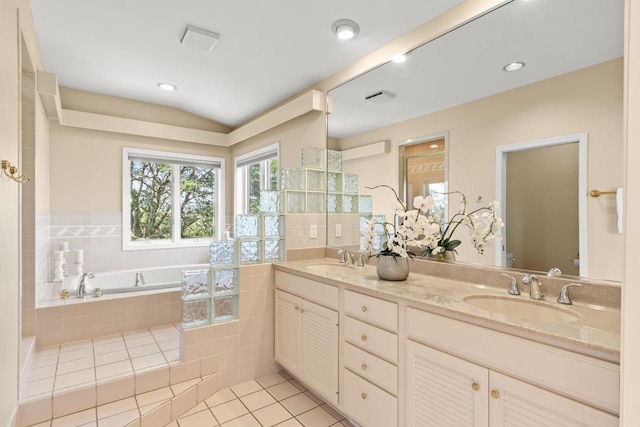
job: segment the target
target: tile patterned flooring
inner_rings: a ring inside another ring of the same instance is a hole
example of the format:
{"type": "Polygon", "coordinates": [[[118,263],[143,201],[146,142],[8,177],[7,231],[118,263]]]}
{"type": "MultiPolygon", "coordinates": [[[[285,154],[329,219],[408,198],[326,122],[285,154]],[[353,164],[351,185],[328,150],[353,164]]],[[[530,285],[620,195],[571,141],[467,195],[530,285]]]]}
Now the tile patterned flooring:
{"type": "Polygon", "coordinates": [[[156,369],[179,361],[179,332],[175,325],[165,325],[157,327],[49,347],[35,350],[33,362],[25,384],[21,391],[21,401],[28,401],[84,387],[89,387],[151,369],[156,369]]]}
{"type": "MultiPolygon", "coordinates": [[[[344,418],[285,372],[279,372],[223,389],[213,395],[187,412],[166,427],[331,427],[352,426],[344,418]]],[[[73,414],[40,424],[33,427],[69,427],[73,426],[122,427],[135,420],[142,414],[151,410],[190,387],[201,379],[197,379],[167,387],[73,414]]]]}

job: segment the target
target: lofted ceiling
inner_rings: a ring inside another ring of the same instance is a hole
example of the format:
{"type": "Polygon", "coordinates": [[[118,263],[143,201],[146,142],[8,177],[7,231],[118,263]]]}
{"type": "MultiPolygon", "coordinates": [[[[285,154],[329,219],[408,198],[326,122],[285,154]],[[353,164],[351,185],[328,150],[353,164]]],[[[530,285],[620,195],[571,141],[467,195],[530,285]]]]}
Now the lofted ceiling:
{"type": "Polygon", "coordinates": [[[311,2],[298,0],[252,1],[224,0],[187,0],[179,2],[167,0],[30,0],[46,71],[56,73],[60,86],[175,107],[235,128],[262,112],[339,70],[383,45],[462,2],[457,0],[328,0],[311,2]],[[188,24],[220,34],[220,40],[210,53],[181,45],[180,40],[188,24]],[[360,34],[351,41],[338,40],[331,32],[331,23],[340,18],[350,18],[360,25],[360,34]],[[167,82],[179,86],[176,92],[164,92],[155,85],[160,82],[167,82]]]}

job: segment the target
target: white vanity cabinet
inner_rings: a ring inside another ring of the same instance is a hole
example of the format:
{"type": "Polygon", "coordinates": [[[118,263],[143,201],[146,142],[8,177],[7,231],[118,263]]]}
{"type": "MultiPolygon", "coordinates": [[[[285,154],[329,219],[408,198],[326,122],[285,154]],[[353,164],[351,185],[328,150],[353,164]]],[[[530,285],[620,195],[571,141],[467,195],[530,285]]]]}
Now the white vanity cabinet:
{"type": "Polygon", "coordinates": [[[338,398],[338,288],[329,285],[277,271],[276,276],[275,309],[275,358],[277,362],[327,401],[337,406],[338,398]]]}
{"type": "Polygon", "coordinates": [[[361,425],[369,427],[393,427],[398,425],[398,372],[399,348],[398,327],[398,304],[348,290],[344,290],[343,342],[343,379],[341,409],[361,425]]]}
{"type": "Polygon", "coordinates": [[[596,405],[613,411],[617,410],[619,373],[616,365],[491,331],[451,319],[409,308],[407,312],[407,331],[410,339],[406,340],[405,356],[406,426],[513,426],[517,425],[554,426],[586,426],[601,427],[619,425],[618,417],[590,406],[596,405]],[[565,397],[560,394],[565,393],[584,402],[565,397]],[[434,349],[431,344],[448,352],[434,349]],[[414,339],[430,344],[417,343],[414,339]],[[532,384],[542,384],[544,388],[532,384]]]}

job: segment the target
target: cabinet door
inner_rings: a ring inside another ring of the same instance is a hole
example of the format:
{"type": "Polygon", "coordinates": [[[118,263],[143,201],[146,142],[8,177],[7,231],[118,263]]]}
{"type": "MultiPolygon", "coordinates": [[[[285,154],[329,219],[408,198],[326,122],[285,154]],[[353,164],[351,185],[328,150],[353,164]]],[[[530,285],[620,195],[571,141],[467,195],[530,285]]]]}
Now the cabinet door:
{"type": "Polygon", "coordinates": [[[295,375],[301,376],[302,370],[302,355],[301,351],[302,347],[302,318],[301,314],[302,306],[302,301],[300,298],[284,292],[277,290],[275,292],[275,360],[283,367],[295,375]]]}
{"type": "Polygon", "coordinates": [[[338,313],[305,300],[303,306],[302,373],[302,379],[308,386],[331,403],[337,405],[338,399],[338,313]]]}
{"type": "Polygon", "coordinates": [[[618,426],[619,422],[618,417],[601,411],[589,406],[515,379],[492,371],[490,375],[491,393],[490,405],[491,427],[508,426],[528,426],[532,425],[554,427],[558,426],[575,427],[591,426],[595,427],[618,426]]]}
{"type": "Polygon", "coordinates": [[[406,425],[421,427],[439,426],[446,427],[460,426],[479,427],[488,426],[488,386],[489,382],[487,369],[412,341],[407,341],[406,356],[406,425]]]}

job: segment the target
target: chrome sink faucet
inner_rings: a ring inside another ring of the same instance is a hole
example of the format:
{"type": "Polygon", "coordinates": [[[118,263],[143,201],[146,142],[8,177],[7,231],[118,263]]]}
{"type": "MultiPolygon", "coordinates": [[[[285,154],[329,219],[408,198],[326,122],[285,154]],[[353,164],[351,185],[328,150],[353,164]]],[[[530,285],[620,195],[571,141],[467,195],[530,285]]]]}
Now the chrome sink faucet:
{"type": "Polygon", "coordinates": [[[352,265],[355,264],[355,260],[354,256],[349,250],[345,249],[339,249],[338,253],[340,257],[339,262],[342,264],[346,264],[347,262],[352,265]]]}
{"type": "Polygon", "coordinates": [[[538,278],[532,274],[523,276],[522,283],[530,286],[529,293],[531,299],[538,300],[544,300],[544,294],[542,290],[542,285],[538,278]]]}
{"type": "Polygon", "coordinates": [[[88,279],[94,278],[95,277],[93,273],[89,272],[88,273],[84,273],[81,278],[76,292],[76,297],[81,298],[85,296],[86,294],[86,288],[88,283],[88,279]]]}
{"type": "Polygon", "coordinates": [[[508,294],[513,295],[520,295],[520,292],[518,286],[517,280],[514,276],[504,273],[500,275],[511,279],[510,286],[508,292],[508,294]]]}

